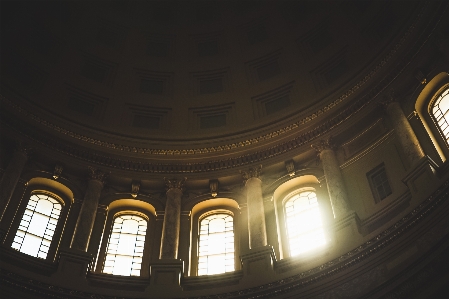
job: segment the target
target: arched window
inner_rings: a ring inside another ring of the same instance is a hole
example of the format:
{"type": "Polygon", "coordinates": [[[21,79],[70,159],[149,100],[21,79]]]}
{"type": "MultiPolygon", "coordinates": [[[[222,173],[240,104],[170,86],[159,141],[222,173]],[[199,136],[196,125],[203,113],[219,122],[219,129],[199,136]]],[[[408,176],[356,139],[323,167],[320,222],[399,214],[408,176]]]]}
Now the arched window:
{"type": "Polygon", "coordinates": [[[141,271],[142,261],[144,249],[147,226],[147,221],[143,216],[132,214],[118,215],[114,220],[112,230],[109,236],[105,257],[103,272],[116,275],[131,276],[139,276],[141,271]]]}
{"type": "Polygon", "coordinates": [[[30,197],[16,233],[11,247],[19,251],[38,258],[46,259],[50,248],[62,209],[62,200],[56,198],[56,196],[52,196],[44,193],[33,193],[30,197]]]}
{"type": "MultiPolygon", "coordinates": [[[[444,163],[449,157],[449,74],[445,72],[441,72],[431,79],[425,86],[417,98],[415,105],[416,111],[431,142],[421,142],[421,145],[425,146],[428,144],[434,147],[428,146],[426,153],[438,163],[439,160],[444,163]]],[[[424,136],[420,138],[426,138],[424,136]]]]}
{"type": "Polygon", "coordinates": [[[207,275],[235,271],[234,260],[235,253],[234,244],[234,225],[233,216],[229,214],[217,212],[217,213],[210,214],[200,220],[200,228],[198,242],[198,275],[207,275]]]}
{"type": "Polygon", "coordinates": [[[431,112],[437,126],[441,133],[443,138],[446,142],[446,145],[449,145],[449,88],[446,88],[436,99],[432,106],[431,112]]]}
{"type": "Polygon", "coordinates": [[[188,271],[190,276],[203,275],[212,275],[235,271],[241,269],[241,264],[237,257],[240,255],[241,238],[245,238],[246,224],[241,221],[239,210],[239,206],[236,200],[231,198],[217,197],[210,199],[205,199],[193,204],[192,207],[185,206],[191,209],[191,229],[190,258],[186,258],[188,271]]]}
{"type": "Polygon", "coordinates": [[[156,211],[153,205],[137,198],[129,199],[123,198],[119,199],[109,198],[104,198],[103,211],[96,216],[103,215],[96,218],[91,240],[91,252],[97,256],[93,272],[98,274],[102,273],[115,275],[148,277],[150,270],[150,261],[158,258],[158,242],[151,242],[155,237],[155,227],[154,223],[156,211]]]}
{"type": "Polygon", "coordinates": [[[290,256],[295,256],[319,247],[326,243],[325,232],[324,234],[323,224],[316,194],[314,191],[302,191],[287,198],[284,205],[285,211],[285,219],[287,231],[287,235],[290,252],[290,256]]]}

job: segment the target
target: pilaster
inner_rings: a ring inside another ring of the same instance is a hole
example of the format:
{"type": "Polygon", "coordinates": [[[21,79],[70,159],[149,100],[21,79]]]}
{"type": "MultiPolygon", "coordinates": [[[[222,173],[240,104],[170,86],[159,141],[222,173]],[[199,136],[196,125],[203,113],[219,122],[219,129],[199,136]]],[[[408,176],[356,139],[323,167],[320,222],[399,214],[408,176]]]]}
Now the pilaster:
{"type": "Polygon", "coordinates": [[[71,244],[71,248],[86,252],[88,248],[95,220],[98,205],[105,178],[106,178],[106,173],[92,167],[88,167],[89,175],[88,187],[85,194],[77,221],[71,244]]]}
{"type": "Polygon", "coordinates": [[[167,198],[163,223],[160,255],[160,259],[178,259],[178,251],[180,230],[181,208],[181,200],[183,192],[183,188],[186,178],[180,179],[165,179],[167,189],[166,196],[167,198]]]}
{"type": "Polygon", "coordinates": [[[0,181],[0,221],[2,220],[5,212],[8,206],[15,189],[29,156],[30,148],[25,147],[19,145],[14,153],[12,158],[4,172],[4,173],[0,181]]]}
{"type": "Polygon", "coordinates": [[[336,146],[331,138],[325,140],[321,140],[317,143],[312,145],[322,162],[330,199],[335,220],[336,219],[342,217],[350,211],[347,194],[343,179],[337,159],[335,153],[336,146]]]}
{"type": "Polygon", "coordinates": [[[398,140],[401,145],[402,149],[409,164],[409,167],[413,167],[417,163],[424,157],[424,153],[422,149],[418,139],[402,109],[400,105],[397,101],[394,101],[394,95],[392,94],[389,100],[383,103],[388,116],[393,126],[396,136],[398,140]]]}
{"type": "Polygon", "coordinates": [[[267,240],[264,205],[262,194],[262,182],[259,178],[262,166],[261,165],[249,168],[247,171],[241,171],[245,183],[247,198],[248,218],[249,236],[250,248],[255,248],[262,247],[267,245],[267,240]]]}

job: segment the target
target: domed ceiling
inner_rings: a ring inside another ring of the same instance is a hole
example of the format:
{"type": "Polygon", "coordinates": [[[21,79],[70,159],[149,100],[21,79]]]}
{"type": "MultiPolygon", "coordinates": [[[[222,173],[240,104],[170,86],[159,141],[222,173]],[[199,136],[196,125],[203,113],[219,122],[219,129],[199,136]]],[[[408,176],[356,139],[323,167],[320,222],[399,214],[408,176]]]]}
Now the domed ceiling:
{"type": "Polygon", "coordinates": [[[125,152],[130,156],[147,157],[154,155],[159,159],[195,159],[195,154],[224,158],[231,155],[268,148],[299,137],[309,140],[323,133],[324,129],[311,137],[307,135],[319,123],[328,122],[328,126],[337,125],[345,109],[359,101],[353,112],[369,102],[361,91],[371,90],[389,71],[392,57],[404,50],[404,44],[417,21],[423,4],[419,2],[373,1],[366,2],[276,1],[112,1],[58,2],[2,2],[2,38],[2,92],[4,103],[14,111],[14,117],[62,140],[79,143],[86,147],[119,155],[125,152]]]}

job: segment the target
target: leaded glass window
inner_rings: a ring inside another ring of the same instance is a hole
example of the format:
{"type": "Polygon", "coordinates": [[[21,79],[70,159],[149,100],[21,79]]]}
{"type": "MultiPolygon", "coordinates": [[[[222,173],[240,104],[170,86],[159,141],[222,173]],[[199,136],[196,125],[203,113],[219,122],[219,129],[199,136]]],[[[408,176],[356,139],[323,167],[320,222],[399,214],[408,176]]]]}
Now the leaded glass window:
{"type": "Polygon", "coordinates": [[[320,211],[317,199],[316,193],[312,191],[305,191],[297,194],[288,199],[285,203],[285,209],[287,232],[289,243],[290,255],[293,256],[312,250],[325,244],[326,240],[320,211]]]}
{"type": "Polygon", "coordinates": [[[140,216],[136,215],[120,215],[114,219],[112,230],[108,242],[103,272],[116,275],[129,276],[139,276],[141,268],[146,234],[147,226],[147,220],[140,216]]]}
{"type": "Polygon", "coordinates": [[[432,110],[433,115],[447,145],[449,145],[449,88],[447,88],[437,99],[433,105],[432,110]]]}
{"type": "Polygon", "coordinates": [[[12,244],[12,248],[29,255],[40,258],[46,259],[58,221],[62,207],[61,203],[56,199],[46,194],[33,194],[31,195],[12,244]]]}
{"type": "Polygon", "coordinates": [[[234,259],[234,231],[233,218],[231,215],[223,213],[216,213],[203,218],[200,222],[200,228],[198,250],[198,275],[207,275],[223,273],[235,270],[234,259]]]}

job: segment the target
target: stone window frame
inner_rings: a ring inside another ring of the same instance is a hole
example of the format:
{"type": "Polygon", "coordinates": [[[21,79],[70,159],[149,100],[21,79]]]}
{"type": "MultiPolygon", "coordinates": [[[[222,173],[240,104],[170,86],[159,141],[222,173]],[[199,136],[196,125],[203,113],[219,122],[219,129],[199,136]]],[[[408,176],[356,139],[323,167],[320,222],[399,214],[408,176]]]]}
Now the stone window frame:
{"type": "Polygon", "coordinates": [[[61,211],[52,238],[50,246],[45,259],[33,256],[17,251],[21,254],[25,254],[27,257],[54,263],[57,259],[58,253],[60,249],[66,225],[71,207],[74,201],[74,196],[71,190],[63,184],[44,177],[36,177],[31,179],[27,182],[25,191],[22,196],[14,217],[11,223],[10,227],[3,243],[13,250],[17,250],[11,247],[14,241],[15,236],[31,196],[35,194],[42,194],[47,195],[57,200],[61,205],[61,211]]]}
{"type": "MultiPolygon", "coordinates": [[[[130,199],[120,199],[114,201],[108,205],[107,213],[103,231],[99,244],[99,248],[95,262],[94,269],[94,273],[98,273],[104,275],[116,276],[121,277],[121,275],[116,275],[103,272],[104,265],[106,257],[106,250],[108,246],[110,236],[112,232],[114,222],[117,217],[125,215],[135,215],[144,218],[147,222],[147,227],[140,273],[140,277],[149,277],[151,259],[153,248],[153,240],[155,240],[156,218],[154,207],[150,204],[141,202],[140,200],[130,199]]],[[[160,239],[155,242],[158,243],[160,239]]]]}
{"type": "Polygon", "coordinates": [[[366,174],[372,193],[374,199],[376,203],[378,203],[387,198],[392,194],[393,194],[393,190],[391,186],[390,180],[386,170],[385,164],[381,163],[375,167],[366,174]],[[390,191],[391,192],[384,197],[382,199],[378,191],[378,187],[374,181],[374,177],[378,175],[383,172],[385,174],[390,191]]]}
{"type": "Polygon", "coordinates": [[[425,86],[417,98],[415,105],[415,108],[418,115],[440,158],[443,163],[449,158],[449,145],[442,135],[442,133],[433,115],[432,109],[435,102],[441,94],[449,88],[449,74],[445,72],[441,72],[428,82],[425,86]]]}
{"type": "MultiPolygon", "coordinates": [[[[198,256],[199,234],[200,224],[201,220],[208,216],[215,214],[228,214],[233,216],[234,234],[234,271],[241,270],[240,255],[240,234],[241,220],[238,204],[235,200],[228,198],[212,198],[198,203],[192,208],[191,227],[191,242],[190,251],[189,276],[198,276],[198,256]],[[217,205],[213,203],[217,201],[217,205]]],[[[233,272],[224,272],[216,275],[232,273],[233,272]]]]}

